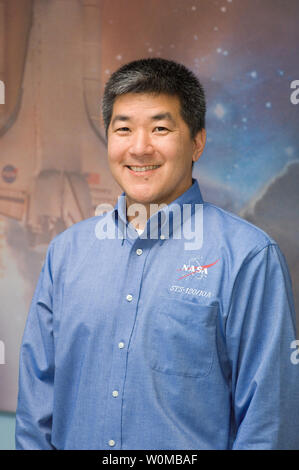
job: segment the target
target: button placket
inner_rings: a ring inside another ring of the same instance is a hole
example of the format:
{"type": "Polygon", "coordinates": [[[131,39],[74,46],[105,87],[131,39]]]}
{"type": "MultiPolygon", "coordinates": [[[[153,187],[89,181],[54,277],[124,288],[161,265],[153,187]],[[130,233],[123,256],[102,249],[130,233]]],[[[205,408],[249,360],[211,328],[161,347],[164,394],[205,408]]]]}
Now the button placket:
{"type": "Polygon", "coordinates": [[[109,390],[110,399],[108,399],[106,414],[105,425],[106,442],[110,447],[121,448],[121,421],[123,401],[123,397],[122,393],[125,382],[127,362],[127,351],[135,325],[137,311],[137,301],[142,281],[142,276],[147,253],[141,248],[131,247],[130,261],[128,267],[127,275],[125,279],[127,286],[124,290],[123,302],[120,308],[119,316],[115,333],[116,337],[116,342],[111,367],[111,373],[109,383],[109,390]],[[110,436],[114,438],[109,441],[110,436]],[[111,446],[112,441],[115,443],[111,446]]]}

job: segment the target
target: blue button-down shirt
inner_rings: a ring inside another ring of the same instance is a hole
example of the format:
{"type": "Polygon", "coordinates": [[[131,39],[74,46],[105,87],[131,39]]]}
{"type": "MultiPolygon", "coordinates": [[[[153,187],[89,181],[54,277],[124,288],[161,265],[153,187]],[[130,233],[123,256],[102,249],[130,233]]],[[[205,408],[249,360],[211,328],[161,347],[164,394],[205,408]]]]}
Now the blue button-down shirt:
{"type": "Polygon", "coordinates": [[[58,236],[50,243],[28,315],[20,353],[19,391],[16,421],[16,449],[288,449],[299,448],[299,367],[291,357],[296,338],[295,319],[290,279],[284,258],[275,242],[265,233],[251,224],[211,204],[203,202],[197,181],[193,180],[192,186],[175,201],[148,219],[145,235],[152,220],[157,222],[158,236],[141,238],[126,220],[124,196],[110,213],[77,223],[58,236]],[[202,245],[189,249],[184,238],[174,236],[181,223],[171,223],[169,233],[163,236],[166,218],[159,218],[161,214],[171,215],[174,204],[182,208],[191,203],[191,219],[195,217],[195,208],[202,208],[202,226],[195,229],[203,235],[202,245]],[[105,220],[107,237],[102,237],[103,227],[98,223],[105,220]],[[111,237],[111,227],[117,229],[111,237]]]}

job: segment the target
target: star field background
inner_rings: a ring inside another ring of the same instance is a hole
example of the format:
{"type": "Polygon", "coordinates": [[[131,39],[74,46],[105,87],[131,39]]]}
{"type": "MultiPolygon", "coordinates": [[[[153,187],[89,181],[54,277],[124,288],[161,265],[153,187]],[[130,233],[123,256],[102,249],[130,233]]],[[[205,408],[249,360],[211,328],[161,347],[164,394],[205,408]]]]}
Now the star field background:
{"type": "MultiPolygon", "coordinates": [[[[103,82],[107,81],[108,76],[123,63],[141,57],[164,57],[180,61],[192,69],[202,82],[206,90],[208,110],[207,115],[207,144],[204,154],[196,165],[194,173],[203,187],[219,185],[223,192],[231,195],[227,204],[233,211],[238,211],[290,162],[298,159],[298,135],[299,108],[290,103],[290,82],[299,78],[297,44],[299,44],[299,2],[295,0],[183,0],[132,0],[128,2],[121,0],[111,2],[104,0],[102,4],[103,70],[103,82]]],[[[214,194],[216,203],[219,198],[214,194]]]]}

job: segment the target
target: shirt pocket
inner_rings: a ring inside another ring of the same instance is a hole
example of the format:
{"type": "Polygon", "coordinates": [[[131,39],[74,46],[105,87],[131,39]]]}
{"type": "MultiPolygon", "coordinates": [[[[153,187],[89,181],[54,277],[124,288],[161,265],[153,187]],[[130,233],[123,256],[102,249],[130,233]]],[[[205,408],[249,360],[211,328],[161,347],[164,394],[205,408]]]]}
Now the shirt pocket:
{"type": "Polygon", "coordinates": [[[175,299],[163,298],[158,309],[154,315],[150,337],[151,350],[150,357],[150,364],[151,368],[162,373],[181,376],[196,377],[207,377],[211,370],[214,358],[216,339],[216,322],[217,306],[205,306],[179,299],[175,299]]]}

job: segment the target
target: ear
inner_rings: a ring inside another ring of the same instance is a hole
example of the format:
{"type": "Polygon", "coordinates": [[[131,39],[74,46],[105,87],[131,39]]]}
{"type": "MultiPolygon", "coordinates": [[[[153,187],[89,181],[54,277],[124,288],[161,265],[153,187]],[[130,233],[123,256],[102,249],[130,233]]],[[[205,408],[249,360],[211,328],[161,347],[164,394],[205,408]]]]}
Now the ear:
{"type": "Polygon", "coordinates": [[[206,142],[206,131],[205,129],[201,129],[196,135],[193,140],[195,148],[194,151],[192,159],[195,163],[200,157],[204,149],[206,142]]]}

